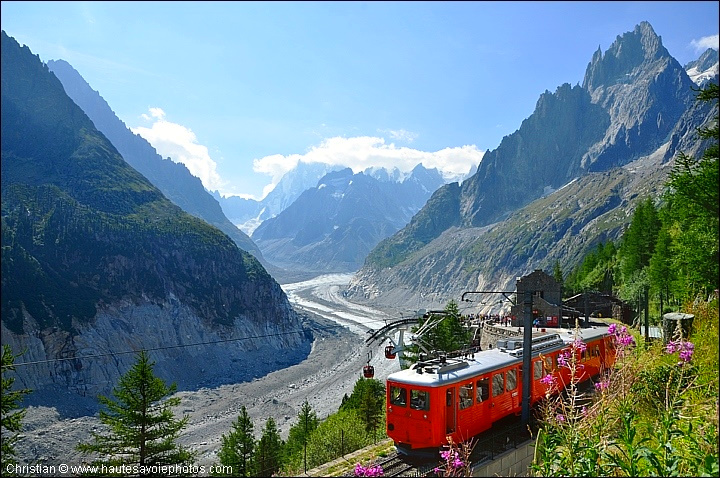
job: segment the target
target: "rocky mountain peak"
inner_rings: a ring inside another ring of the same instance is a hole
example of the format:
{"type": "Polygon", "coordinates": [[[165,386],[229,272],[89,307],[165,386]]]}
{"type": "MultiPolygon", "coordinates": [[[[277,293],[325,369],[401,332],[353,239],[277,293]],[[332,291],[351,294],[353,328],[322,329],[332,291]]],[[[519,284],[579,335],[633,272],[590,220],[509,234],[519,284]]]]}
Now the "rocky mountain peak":
{"type": "Polygon", "coordinates": [[[687,64],[684,67],[688,75],[696,84],[701,85],[706,81],[710,80],[718,75],[719,65],[719,57],[718,50],[710,48],[708,48],[698,59],[687,64]]]}
{"type": "Polygon", "coordinates": [[[603,56],[600,48],[595,52],[586,70],[583,86],[591,92],[601,86],[607,86],[631,80],[634,74],[643,64],[655,61],[661,58],[671,56],[662,44],[661,38],[655,33],[651,25],[647,22],[642,22],[631,32],[627,32],[622,35],[618,35],[615,41],[603,56]]]}

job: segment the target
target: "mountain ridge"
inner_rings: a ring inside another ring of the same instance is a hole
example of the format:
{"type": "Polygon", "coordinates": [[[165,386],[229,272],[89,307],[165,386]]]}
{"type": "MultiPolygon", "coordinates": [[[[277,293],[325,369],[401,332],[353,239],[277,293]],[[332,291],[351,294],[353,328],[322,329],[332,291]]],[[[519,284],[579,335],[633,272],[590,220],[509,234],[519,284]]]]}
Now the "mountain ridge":
{"type": "Polygon", "coordinates": [[[275,217],[264,221],[253,233],[253,238],[270,261],[289,269],[314,270],[318,272],[353,272],[359,268],[368,252],[381,240],[405,225],[416,211],[420,209],[432,192],[444,183],[439,171],[418,165],[401,181],[396,181],[390,171],[371,171],[369,176],[365,171],[356,173],[350,168],[330,172],[321,178],[315,188],[306,189],[296,201],[275,217]]]}
{"type": "MultiPolygon", "coordinates": [[[[555,224],[557,231],[531,232],[530,227],[504,229],[510,220],[534,204],[557,196],[565,184],[581,198],[583,190],[574,190],[578,184],[587,185],[588,177],[623,169],[644,178],[645,184],[634,179],[627,182],[651,194],[658,195],[677,151],[696,152],[704,146],[696,139],[695,128],[712,120],[711,108],[695,105],[692,81],[678,62],[669,55],[649,23],[643,21],[631,32],[619,36],[603,56],[601,49],[595,52],[588,64],[582,86],[561,85],[554,94],[547,91],[541,95],[531,116],[524,120],[517,131],[505,137],[496,149],[486,152],[476,174],[459,186],[442,186],[405,228],[378,244],[354,278],[348,290],[350,297],[388,306],[397,298],[393,290],[409,290],[416,294],[442,294],[448,301],[466,290],[509,287],[515,278],[540,267],[552,267],[551,259],[558,259],[563,269],[568,270],[583,251],[589,251],[598,241],[617,237],[623,225],[582,235],[576,230],[580,251],[567,258],[558,252],[562,246],[554,243],[574,228],[571,220],[555,224]],[[524,245],[499,242],[494,253],[470,254],[468,248],[480,247],[467,231],[489,229],[523,237],[524,245]],[[629,166],[648,163],[651,157],[657,170],[652,173],[629,166]],[[433,279],[424,281],[425,291],[420,292],[415,281],[429,274],[433,279]],[[459,252],[459,258],[437,255],[444,249],[459,252]]],[[[609,211],[595,210],[595,219],[612,211],[627,219],[640,192],[622,189],[624,200],[608,199],[609,211]]],[[[546,207],[535,212],[537,221],[555,221],[546,207]]],[[[573,209],[568,204],[554,208],[573,209]]]]}
{"type": "Polygon", "coordinates": [[[88,413],[79,397],[109,392],[111,385],[132,364],[131,354],[114,354],[151,347],[165,378],[182,382],[184,387],[198,387],[201,379],[196,351],[177,346],[208,342],[208,338],[232,340],[232,345],[202,348],[203,358],[228,367],[213,376],[213,381],[248,379],[253,374],[302,359],[309,352],[310,338],[279,285],[252,255],[242,250],[223,232],[173,205],[148,179],[131,167],[79,107],[67,95],[61,83],[32,52],[2,31],[2,192],[2,344],[10,344],[15,351],[27,350],[22,360],[39,364],[16,369],[18,383],[34,390],[33,401],[61,407],[68,413],[88,413]],[[231,368],[231,359],[245,356],[260,363],[256,369],[231,368]],[[199,370],[177,378],[168,375],[170,370],[199,370]],[[165,339],[172,340],[163,350],[153,346],[165,339]],[[104,362],[91,358],[97,354],[108,357],[104,362]]]}
{"type": "Polygon", "coordinates": [[[264,263],[261,251],[246,234],[233,225],[225,215],[216,199],[206,191],[199,178],[192,175],[185,165],[161,157],[150,143],[140,136],[132,132],[116,115],[98,91],[94,90],[72,66],[64,60],[49,60],[47,64],[49,69],[61,82],[67,94],[90,118],[99,131],[103,133],[118,150],[125,161],[151,181],[169,199],[187,212],[217,227],[230,237],[241,248],[251,253],[264,263]]]}

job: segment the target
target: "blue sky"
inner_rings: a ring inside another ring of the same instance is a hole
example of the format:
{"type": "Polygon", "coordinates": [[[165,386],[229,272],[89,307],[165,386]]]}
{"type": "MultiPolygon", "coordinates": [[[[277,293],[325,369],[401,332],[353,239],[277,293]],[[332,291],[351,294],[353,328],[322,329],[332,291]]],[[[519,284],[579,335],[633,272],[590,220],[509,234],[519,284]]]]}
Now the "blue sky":
{"type": "Polygon", "coordinates": [[[484,151],[494,149],[532,113],[540,94],[566,83],[580,84],[593,53],[600,47],[604,53],[618,36],[631,30],[642,21],[649,21],[669,52],[683,65],[697,58],[708,46],[718,48],[718,2],[139,2],[1,2],[1,28],[45,61],[63,59],[72,64],[130,128],[147,138],[162,155],[184,163],[209,189],[258,197],[299,161],[326,161],[353,167],[357,171],[369,166],[396,166],[406,170],[418,162],[454,173],[462,173],[481,160],[484,151]]]}

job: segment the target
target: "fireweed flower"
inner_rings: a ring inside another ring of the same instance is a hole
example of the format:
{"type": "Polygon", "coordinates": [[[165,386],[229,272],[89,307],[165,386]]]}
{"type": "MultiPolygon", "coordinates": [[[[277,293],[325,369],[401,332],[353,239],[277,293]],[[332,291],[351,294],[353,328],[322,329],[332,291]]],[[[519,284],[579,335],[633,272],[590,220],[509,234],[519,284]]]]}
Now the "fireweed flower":
{"type": "Polygon", "coordinates": [[[666,347],[666,352],[669,354],[673,354],[678,351],[680,360],[677,365],[682,365],[689,362],[692,358],[694,351],[694,344],[691,342],[680,340],[678,341],[670,341],[666,347]]]}
{"type": "Polygon", "coordinates": [[[552,374],[549,374],[541,378],[540,382],[550,387],[554,386],[555,384],[555,379],[552,374]]]}
{"type": "Polygon", "coordinates": [[[617,324],[613,323],[608,327],[608,334],[615,334],[616,332],[616,325],[617,324]]]}
{"type": "Polygon", "coordinates": [[[378,465],[371,466],[365,467],[358,463],[354,470],[354,476],[359,477],[376,477],[383,476],[384,474],[382,467],[378,465]]]}
{"type": "Polygon", "coordinates": [[[558,355],[557,360],[558,364],[561,366],[568,366],[568,360],[570,355],[568,351],[563,351],[558,355]]]}
{"type": "Polygon", "coordinates": [[[583,352],[587,349],[587,345],[579,338],[576,338],[573,343],[573,348],[581,352],[583,352]]]}
{"type": "Polygon", "coordinates": [[[594,384],[596,390],[600,391],[603,390],[607,389],[609,385],[609,381],[605,380],[606,381],[601,381],[594,384]]]}
{"type": "Polygon", "coordinates": [[[565,416],[561,414],[557,414],[556,419],[559,422],[565,422],[565,416]]]}
{"type": "MultiPolygon", "coordinates": [[[[460,457],[459,452],[452,449],[441,451],[440,455],[445,462],[446,469],[450,468],[457,469],[462,468],[465,464],[460,457]]],[[[443,470],[439,467],[437,467],[433,470],[437,473],[443,470]]]]}
{"type": "Polygon", "coordinates": [[[633,336],[626,333],[624,334],[619,336],[618,338],[618,342],[622,345],[626,347],[633,345],[635,345],[635,341],[633,336]]]}

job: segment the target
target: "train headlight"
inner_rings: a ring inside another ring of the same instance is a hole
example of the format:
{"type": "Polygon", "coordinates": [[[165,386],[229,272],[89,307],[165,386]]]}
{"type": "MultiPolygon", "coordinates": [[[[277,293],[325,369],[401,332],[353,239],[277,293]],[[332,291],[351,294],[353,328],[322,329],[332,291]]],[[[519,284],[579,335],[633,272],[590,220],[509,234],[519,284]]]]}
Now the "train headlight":
{"type": "Polygon", "coordinates": [[[394,425],[392,423],[388,423],[387,427],[389,431],[393,431],[394,429],[394,425]]]}

